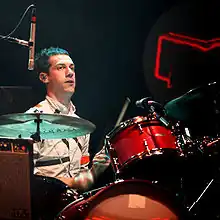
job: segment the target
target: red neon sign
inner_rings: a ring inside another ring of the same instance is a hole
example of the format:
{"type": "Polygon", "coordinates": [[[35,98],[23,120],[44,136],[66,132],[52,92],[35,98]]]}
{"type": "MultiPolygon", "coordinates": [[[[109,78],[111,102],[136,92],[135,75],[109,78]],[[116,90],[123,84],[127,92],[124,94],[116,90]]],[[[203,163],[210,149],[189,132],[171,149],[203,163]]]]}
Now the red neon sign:
{"type": "Polygon", "coordinates": [[[160,71],[160,62],[162,49],[162,45],[164,41],[168,41],[173,43],[176,44],[180,44],[185,45],[201,50],[202,52],[206,52],[220,46],[220,38],[216,38],[209,40],[203,40],[179,34],[177,34],[170,32],[170,33],[159,36],[157,45],[156,60],[154,75],[157,79],[164,81],[167,83],[167,88],[172,88],[171,80],[172,72],[170,71],[167,76],[162,75],[160,71]]]}

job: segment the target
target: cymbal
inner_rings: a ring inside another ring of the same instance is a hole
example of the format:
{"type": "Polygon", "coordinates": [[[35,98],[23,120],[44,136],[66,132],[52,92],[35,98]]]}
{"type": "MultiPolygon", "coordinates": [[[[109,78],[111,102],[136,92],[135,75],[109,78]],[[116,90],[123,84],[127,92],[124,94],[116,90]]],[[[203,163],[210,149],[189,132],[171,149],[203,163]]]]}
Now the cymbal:
{"type": "Polygon", "coordinates": [[[38,139],[54,139],[73,138],[85,135],[93,132],[96,128],[94,124],[86,120],[81,118],[63,115],[50,114],[40,113],[16,113],[12,114],[8,114],[0,116],[0,136],[9,137],[28,138],[32,138],[38,141],[38,139]]]}
{"type": "Polygon", "coordinates": [[[217,125],[219,117],[220,103],[220,86],[217,82],[213,82],[208,84],[192,89],[186,93],[179,97],[170,101],[164,105],[165,112],[167,116],[173,119],[184,122],[187,125],[192,125],[198,129],[201,129],[198,127],[202,126],[204,131],[205,129],[210,130],[215,130],[217,125]]]}
{"type": "Polygon", "coordinates": [[[201,113],[201,111],[205,111],[208,109],[212,111],[213,109],[213,105],[215,105],[219,95],[219,86],[220,85],[215,82],[208,84],[204,86],[202,86],[192,89],[186,93],[181,96],[166,103],[164,107],[167,115],[177,119],[178,120],[187,120],[193,112],[198,110],[199,108],[201,113]],[[207,106],[210,105],[212,106],[207,106]]]}

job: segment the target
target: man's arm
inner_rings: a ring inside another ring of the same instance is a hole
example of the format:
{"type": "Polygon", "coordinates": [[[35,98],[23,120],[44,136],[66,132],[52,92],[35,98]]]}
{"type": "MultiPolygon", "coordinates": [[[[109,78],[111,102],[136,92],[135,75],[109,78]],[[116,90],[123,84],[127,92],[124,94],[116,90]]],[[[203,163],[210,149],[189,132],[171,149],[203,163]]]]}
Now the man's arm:
{"type": "Polygon", "coordinates": [[[92,161],[92,166],[90,170],[91,170],[93,177],[95,180],[107,169],[110,164],[110,158],[108,154],[106,153],[105,146],[103,146],[103,148],[97,153],[95,155],[92,161]]]}
{"type": "MultiPolygon", "coordinates": [[[[89,169],[88,166],[90,161],[89,148],[90,135],[86,135],[81,137],[75,138],[74,139],[76,142],[81,151],[82,155],[80,163],[81,165],[80,170],[78,174],[73,176],[74,177],[55,177],[58,179],[62,181],[68,186],[72,188],[77,189],[83,191],[87,190],[93,186],[94,180],[92,173],[89,169]]],[[[70,164],[70,166],[73,166],[75,164],[70,164]]]]}
{"type": "Polygon", "coordinates": [[[110,163],[110,159],[108,155],[105,152],[105,147],[103,147],[94,157],[92,161],[92,165],[91,169],[84,169],[80,171],[77,175],[71,178],[65,177],[56,177],[65,183],[67,185],[72,188],[77,189],[84,191],[85,191],[91,188],[94,183],[102,173],[106,170],[110,163]]]}
{"type": "Polygon", "coordinates": [[[81,171],[80,173],[73,177],[55,177],[58,179],[65,183],[65,184],[71,188],[76,189],[81,191],[85,191],[90,189],[92,186],[94,182],[94,178],[92,173],[91,170],[83,170],[85,171],[81,171]]]}

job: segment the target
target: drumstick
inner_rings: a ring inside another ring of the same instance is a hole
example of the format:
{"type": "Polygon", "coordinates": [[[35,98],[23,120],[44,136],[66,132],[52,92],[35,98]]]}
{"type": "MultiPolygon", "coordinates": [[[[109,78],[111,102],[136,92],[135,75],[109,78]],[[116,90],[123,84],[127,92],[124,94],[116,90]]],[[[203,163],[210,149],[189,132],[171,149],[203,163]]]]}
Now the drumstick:
{"type": "Polygon", "coordinates": [[[121,122],[124,116],[129,104],[131,101],[127,96],[126,99],[120,114],[115,125],[116,128],[121,122]]]}

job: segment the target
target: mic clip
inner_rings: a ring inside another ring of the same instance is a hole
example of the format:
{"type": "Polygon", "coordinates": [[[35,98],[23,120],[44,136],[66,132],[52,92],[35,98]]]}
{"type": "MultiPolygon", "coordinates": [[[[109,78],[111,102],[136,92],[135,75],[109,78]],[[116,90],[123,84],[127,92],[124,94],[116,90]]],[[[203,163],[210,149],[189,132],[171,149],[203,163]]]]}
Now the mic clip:
{"type": "Polygon", "coordinates": [[[171,126],[170,125],[170,123],[163,117],[158,113],[156,112],[155,107],[151,105],[149,109],[150,109],[151,114],[155,116],[156,118],[157,119],[161,122],[167,127],[171,126]]]}
{"type": "Polygon", "coordinates": [[[156,109],[160,108],[162,112],[163,110],[163,108],[161,104],[152,100],[150,97],[145,97],[147,98],[144,98],[138,101],[136,101],[136,106],[139,107],[146,109],[148,112],[158,120],[163,123],[167,128],[168,126],[169,128],[170,124],[161,114],[160,115],[156,109]]]}

